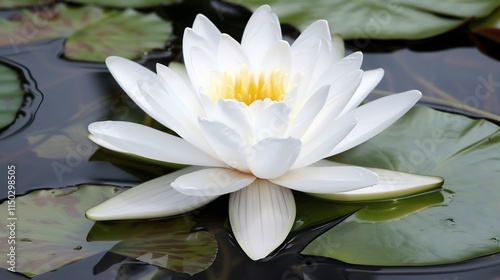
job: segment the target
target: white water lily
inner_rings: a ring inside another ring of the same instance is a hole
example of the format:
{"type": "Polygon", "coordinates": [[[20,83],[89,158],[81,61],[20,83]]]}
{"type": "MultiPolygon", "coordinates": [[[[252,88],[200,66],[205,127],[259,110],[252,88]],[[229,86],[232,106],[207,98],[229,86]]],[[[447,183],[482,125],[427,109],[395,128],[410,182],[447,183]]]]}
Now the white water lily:
{"type": "Polygon", "coordinates": [[[344,200],[368,199],[372,193],[377,199],[390,197],[394,194],[405,195],[439,186],[441,179],[331,163],[322,159],[345,151],[371,138],[389,126],[410,109],[421,98],[421,93],[415,90],[392,95],[357,107],[383,76],[383,69],[361,71],[362,54],[357,52],[343,58],[343,43],[338,37],[331,37],[327,22],[320,20],[310,25],[292,45],[283,40],[277,16],[265,5],[255,11],[245,28],[241,44],[226,34],[222,34],[206,17],[198,14],[192,27],[185,30],[183,41],[184,68],[175,63],[169,67],[157,65],[156,74],[136,63],[119,57],[110,57],[105,61],[111,73],[128,95],[149,115],[179,135],[175,136],[138,124],[115,121],[96,122],[89,126],[90,138],[99,145],[114,150],[156,160],[192,166],[139,185],[87,211],[87,217],[96,220],[155,218],[184,213],[206,204],[223,194],[230,193],[229,210],[230,223],[234,236],[245,253],[254,260],[264,258],[283,242],[291,229],[295,218],[295,205],[292,190],[344,200]]]}

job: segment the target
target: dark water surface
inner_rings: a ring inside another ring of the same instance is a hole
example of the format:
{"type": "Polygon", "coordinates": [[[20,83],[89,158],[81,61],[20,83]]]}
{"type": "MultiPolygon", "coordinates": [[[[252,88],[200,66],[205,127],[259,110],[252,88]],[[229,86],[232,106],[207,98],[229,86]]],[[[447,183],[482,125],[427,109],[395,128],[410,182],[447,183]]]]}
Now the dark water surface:
{"type": "MultiPolygon", "coordinates": [[[[116,154],[99,149],[86,138],[86,126],[92,122],[107,119],[141,121],[148,120],[119,88],[103,64],[67,61],[62,56],[63,39],[40,42],[24,46],[0,48],[0,60],[18,70],[24,81],[24,86],[28,93],[22,111],[14,124],[0,132],[0,166],[16,165],[17,185],[17,194],[21,195],[35,189],[63,187],[88,183],[111,184],[122,186],[130,186],[168,172],[168,168],[116,158],[116,154]],[[72,143],[65,146],[62,155],[46,158],[39,157],[33,150],[45,140],[69,130],[75,131],[72,143]],[[35,136],[43,139],[31,145],[28,139],[35,136]]],[[[223,197],[206,207],[197,217],[197,229],[205,229],[215,234],[219,245],[218,257],[209,269],[193,277],[148,265],[110,253],[102,253],[57,270],[35,278],[40,280],[59,279],[139,279],[158,270],[158,279],[386,279],[500,279],[500,255],[493,255],[455,264],[424,267],[379,267],[352,265],[324,258],[301,256],[297,253],[310,241],[340,221],[335,221],[304,232],[292,233],[277,255],[258,262],[251,261],[241,252],[224,225],[224,220],[227,215],[227,197],[223,197]]],[[[437,41],[427,41],[390,52],[392,42],[387,43],[385,50],[379,41],[362,48],[354,42],[346,42],[350,52],[359,49],[366,51],[363,69],[384,68],[387,73],[371,98],[377,98],[387,92],[399,92],[417,88],[430,98],[424,102],[435,107],[473,116],[484,116],[478,109],[494,114],[500,114],[499,86],[500,78],[499,62],[470,46],[461,38],[456,48],[442,47],[434,49],[429,46],[444,44],[437,41]],[[446,99],[446,103],[432,102],[435,98],[446,99]]],[[[176,36],[166,51],[153,53],[142,63],[153,68],[156,62],[166,63],[179,57],[179,30],[189,24],[178,20],[176,36]]],[[[249,14],[245,11],[230,11],[240,17],[238,21],[228,16],[225,23],[230,32],[238,34],[249,14]]],[[[24,279],[26,278],[0,269],[0,279],[24,279]]],[[[179,13],[194,13],[190,4],[175,6],[179,13]]],[[[297,35],[293,28],[285,27],[291,38],[297,35]]],[[[0,180],[5,181],[6,172],[2,172],[0,180]]],[[[0,199],[4,199],[7,192],[1,192],[0,199]]]]}

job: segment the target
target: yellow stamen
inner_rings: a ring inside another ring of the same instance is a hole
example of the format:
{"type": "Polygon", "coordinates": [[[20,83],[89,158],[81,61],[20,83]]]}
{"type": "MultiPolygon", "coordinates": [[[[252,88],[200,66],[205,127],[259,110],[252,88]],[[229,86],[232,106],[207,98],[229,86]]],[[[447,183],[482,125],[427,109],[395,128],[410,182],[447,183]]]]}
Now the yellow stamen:
{"type": "Polygon", "coordinates": [[[234,99],[249,105],[257,100],[269,99],[273,101],[282,101],[286,95],[288,80],[288,75],[283,75],[278,67],[272,71],[251,71],[250,73],[244,64],[238,72],[225,72],[221,74],[216,74],[211,77],[210,88],[210,92],[209,96],[215,101],[222,99],[234,99]]]}

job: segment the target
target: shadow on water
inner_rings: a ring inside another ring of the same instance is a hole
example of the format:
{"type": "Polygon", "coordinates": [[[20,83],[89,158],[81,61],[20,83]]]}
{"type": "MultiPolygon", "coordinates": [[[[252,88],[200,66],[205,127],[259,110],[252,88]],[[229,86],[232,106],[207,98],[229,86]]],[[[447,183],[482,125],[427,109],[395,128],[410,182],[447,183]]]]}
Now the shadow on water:
{"type": "MultiPolygon", "coordinates": [[[[120,89],[103,64],[68,61],[61,57],[64,40],[58,39],[20,46],[14,51],[9,47],[0,48],[0,61],[18,69],[24,78],[23,86],[27,91],[26,99],[16,122],[0,132],[0,161],[2,165],[15,164],[18,171],[17,192],[21,194],[39,188],[62,187],[85,183],[115,184],[121,186],[134,185],[170,171],[167,167],[137,163],[130,159],[112,160],[116,155],[99,148],[87,139],[86,127],[91,122],[110,119],[151,122],[120,89]]],[[[325,258],[302,256],[298,253],[308,242],[340,221],[336,220],[312,229],[292,233],[288,240],[279,250],[280,254],[258,262],[251,261],[238,248],[224,225],[227,214],[227,197],[221,197],[218,203],[212,203],[199,214],[196,225],[200,229],[206,229],[215,234],[219,245],[218,257],[209,269],[192,277],[121,257],[112,253],[102,253],[36,278],[41,280],[50,279],[138,279],[156,273],[158,279],[392,279],[490,279],[500,279],[500,259],[497,254],[455,264],[423,267],[377,267],[352,265],[325,258]]],[[[452,40],[446,36],[408,45],[398,42],[386,42],[374,41],[361,48],[353,42],[346,42],[351,51],[366,50],[363,69],[384,68],[386,72],[385,78],[376,89],[372,99],[390,92],[398,92],[414,88],[421,89],[433,106],[455,112],[479,116],[464,105],[499,115],[500,108],[498,80],[499,74],[498,62],[471,47],[471,41],[463,35],[455,34],[452,40]],[[448,103],[436,104],[431,100],[450,97],[448,103]]],[[[250,13],[244,9],[212,0],[205,5],[196,5],[192,0],[160,10],[163,16],[174,20],[174,35],[167,52],[156,52],[140,62],[153,69],[156,62],[167,64],[171,59],[180,60],[180,40],[183,28],[191,24],[192,19],[199,12],[205,13],[222,28],[238,38],[250,13]],[[220,18],[221,14],[226,16],[222,24],[220,18]]],[[[0,279],[25,279],[25,277],[0,270],[0,279]]],[[[288,39],[293,40],[298,34],[294,28],[285,25],[284,30],[288,39]]],[[[0,180],[4,181],[5,172],[0,175],[0,180]]],[[[485,43],[484,51],[492,47],[485,43]]]]}

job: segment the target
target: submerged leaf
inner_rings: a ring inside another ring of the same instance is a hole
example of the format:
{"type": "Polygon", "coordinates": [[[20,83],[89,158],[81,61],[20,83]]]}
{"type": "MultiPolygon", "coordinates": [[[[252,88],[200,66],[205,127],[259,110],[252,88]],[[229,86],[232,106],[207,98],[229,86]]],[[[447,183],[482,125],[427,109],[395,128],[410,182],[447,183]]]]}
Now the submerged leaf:
{"type": "Polygon", "coordinates": [[[155,48],[163,48],[166,41],[171,32],[171,25],[154,14],[144,14],[131,10],[120,11],[114,10],[105,10],[92,6],[86,6],[78,8],[70,8],[63,4],[59,4],[52,8],[45,7],[37,11],[21,10],[12,20],[0,19],[0,46],[24,44],[45,39],[51,39],[65,37],[67,38],[64,51],[66,56],[71,59],[91,61],[103,61],[107,56],[114,55],[134,59],[155,48]]]}
{"type": "Polygon", "coordinates": [[[444,181],[442,196],[420,196],[392,204],[388,202],[365,208],[343,221],[309,244],[302,253],[330,257],[349,263],[368,265],[390,265],[394,266],[409,265],[428,265],[450,263],[494,253],[500,251],[500,243],[496,242],[500,236],[500,205],[498,201],[500,174],[500,131],[498,126],[483,120],[474,120],[458,115],[439,112],[428,108],[416,107],[392,126],[377,136],[363,144],[335,157],[334,160],[346,163],[443,177],[444,181]],[[395,216],[392,207],[398,208],[398,215],[412,209],[418,209],[417,213],[395,216]]]}
{"type": "MultiPolygon", "coordinates": [[[[120,193],[126,189],[109,186],[89,186],[34,191],[24,196],[17,197],[15,201],[7,200],[0,205],[1,215],[0,227],[5,228],[12,222],[16,228],[16,243],[8,244],[6,242],[0,243],[0,250],[7,253],[11,250],[10,246],[15,246],[16,260],[16,271],[31,277],[51,271],[101,252],[110,250],[118,254],[162,267],[191,274],[202,271],[211,265],[217,253],[217,244],[212,234],[207,232],[189,232],[194,225],[190,217],[181,217],[174,219],[134,222],[102,222],[96,223],[85,218],[84,214],[86,210],[120,193]],[[7,220],[9,213],[17,220],[7,220]]],[[[8,240],[11,231],[1,231],[0,236],[1,240],[8,240]]],[[[0,266],[7,269],[10,265],[3,261],[0,266]]]]}
{"type": "Polygon", "coordinates": [[[189,217],[182,218],[153,221],[129,222],[130,221],[105,222],[96,222],[94,226],[89,233],[87,239],[89,241],[97,241],[124,240],[110,249],[111,252],[161,267],[168,268],[173,270],[190,274],[194,274],[203,271],[212,263],[216,256],[218,249],[213,234],[203,231],[188,233],[195,224],[189,217]]]}
{"type": "Polygon", "coordinates": [[[56,159],[63,159],[69,155],[82,156],[87,157],[93,154],[98,149],[88,139],[88,132],[86,128],[83,124],[75,124],[57,131],[53,134],[46,132],[38,132],[28,136],[27,139],[30,144],[34,146],[33,150],[39,158],[56,159]]]}
{"type": "Polygon", "coordinates": [[[15,71],[8,67],[4,65],[0,65],[0,129],[1,129],[9,125],[14,121],[23,101],[24,95],[25,94],[20,85],[20,81],[18,75],[15,71]]]}
{"type": "Polygon", "coordinates": [[[446,32],[464,23],[467,17],[483,17],[499,6],[498,1],[486,0],[475,1],[471,0],[458,0],[435,1],[431,0],[419,1],[408,0],[394,1],[377,0],[373,1],[362,1],[322,0],[313,2],[280,0],[251,0],[242,3],[254,10],[262,4],[269,4],[279,17],[281,22],[293,24],[302,30],[315,20],[321,18],[328,20],[332,33],[338,33],[345,39],[369,38],[374,39],[417,39],[426,38],[446,32]]]}

